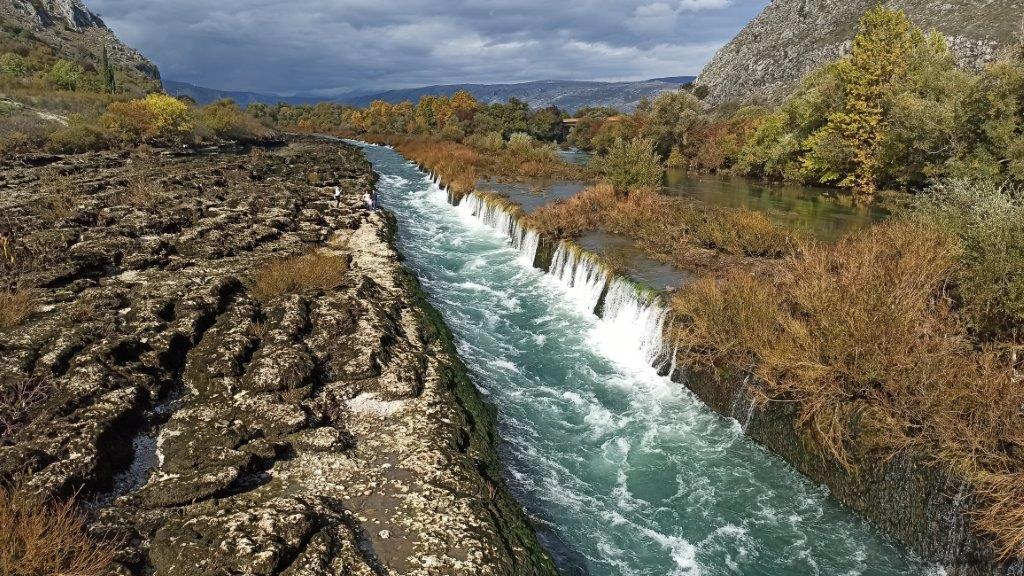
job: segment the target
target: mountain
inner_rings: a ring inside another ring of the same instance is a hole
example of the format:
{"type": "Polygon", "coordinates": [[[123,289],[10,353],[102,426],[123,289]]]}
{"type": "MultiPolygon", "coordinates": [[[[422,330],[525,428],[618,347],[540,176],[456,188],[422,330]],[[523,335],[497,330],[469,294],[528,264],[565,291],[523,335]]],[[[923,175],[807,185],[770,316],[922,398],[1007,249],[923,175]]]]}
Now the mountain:
{"type": "Polygon", "coordinates": [[[104,47],[112,64],[139,80],[158,82],[160,77],[158,68],[134,49],[122,43],[97,15],[90,11],[81,0],[1,0],[0,5],[0,34],[6,40],[15,41],[20,44],[44,45],[55,50],[58,56],[93,67],[100,66],[104,47]]]}
{"type": "Polygon", "coordinates": [[[946,36],[960,64],[967,67],[978,67],[997,56],[1001,48],[1014,42],[1020,31],[1023,2],[1018,0],[851,0],[775,0],[730,42],[719,50],[697,79],[696,84],[707,88],[709,104],[718,104],[732,100],[747,102],[758,101],[776,101],[787,95],[804,75],[847,53],[863,13],[880,3],[904,11],[920,28],[938,30],[946,36]]]}
{"type": "Polygon", "coordinates": [[[683,76],[632,82],[561,81],[554,80],[509,84],[467,84],[439,85],[407,89],[391,90],[377,93],[342,96],[338,100],[357,106],[364,106],[375,100],[382,100],[392,103],[408,100],[415,101],[424,95],[449,96],[460,90],[468,91],[479,101],[486,103],[504,102],[513,97],[525,101],[535,108],[545,107],[553,105],[571,112],[590,106],[608,106],[624,111],[632,111],[643,97],[650,98],[664,92],[676,90],[682,85],[693,81],[694,77],[683,76]]]}
{"type": "Polygon", "coordinates": [[[253,103],[262,103],[272,105],[282,102],[287,102],[291,104],[301,104],[321,101],[323,99],[298,97],[287,97],[276,95],[242,91],[230,91],[204,87],[184,82],[169,80],[164,80],[163,85],[167,93],[176,96],[188,96],[200,104],[207,104],[224,99],[230,99],[243,106],[253,103]]]}

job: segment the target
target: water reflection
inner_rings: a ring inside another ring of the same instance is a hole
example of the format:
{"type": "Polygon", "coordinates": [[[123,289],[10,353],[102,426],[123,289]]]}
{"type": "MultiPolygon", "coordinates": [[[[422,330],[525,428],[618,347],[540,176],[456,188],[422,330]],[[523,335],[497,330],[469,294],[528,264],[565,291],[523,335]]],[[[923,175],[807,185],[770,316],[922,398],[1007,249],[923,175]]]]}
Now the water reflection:
{"type": "Polygon", "coordinates": [[[581,192],[588,184],[584,182],[574,181],[546,181],[540,180],[524,183],[517,183],[501,182],[496,180],[484,179],[477,182],[477,190],[497,193],[507,197],[519,205],[528,213],[532,212],[536,209],[560,199],[567,199],[581,192]]]}
{"type": "Polygon", "coordinates": [[[875,205],[857,206],[849,195],[840,194],[829,188],[772,183],[740,177],[733,177],[690,173],[684,170],[668,170],[666,174],[665,193],[692,198],[713,206],[741,208],[764,213],[777,223],[801,230],[820,240],[832,241],[851,231],[864,228],[889,217],[890,213],[882,207],[875,205]]]}
{"type": "Polygon", "coordinates": [[[668,290],[677,288],[693,280],[693,275],[669,265],[659,262],[649,257],[629,237],[600,231],[590,231],[576,241],[583,248],[600,255],[614,268],[622,271],[631,278],[658,290],[668,290]]]}

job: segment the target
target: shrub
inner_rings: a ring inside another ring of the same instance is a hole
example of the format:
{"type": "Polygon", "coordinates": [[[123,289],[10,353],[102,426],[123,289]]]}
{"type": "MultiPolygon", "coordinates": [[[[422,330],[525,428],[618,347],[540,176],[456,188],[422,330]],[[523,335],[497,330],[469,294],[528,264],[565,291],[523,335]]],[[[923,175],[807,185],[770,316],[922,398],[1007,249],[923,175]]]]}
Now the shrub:
{"type": "Polygon", "coordinates": [[[114,546],[98,544],[89,538],[84,522],[75,510],[74,502],[70,500],[59,503],[46,502],[39,494],[16,488],[0,487],[0,526],[4,527],[0,532],[0,574],[7,576],[99,576],[106,574],[114,556],[114,546]]]}
{"type": "Polygon", "coordinates": [[[588,230],[599,228],[603,222],[607,213],[617,202],[615,192],[610,184],[598,184],[566,200],[560,200],[537,209],[526,217],[526,222],[546,235],[556,238],[576,238],[588,230]]]}
{"type": "Polygon", "coordinates": [[[10,290],[4,289],[0,291],[0,329],[8,329],[19,325],[30,316],[34,309],[35,303],[35,298],[33,293],[25,290],[10,290]]]}
{"type": "Polygon", "coordinates": [[[225,99],[209,105],[200,110],[200,122],[214,133],[217,137],[239,140],[249,140],[263,137],[267,135],[268,131],[260,122],[240,109],[234,101],[225,99]]]}
{"type": "Polygon", "coordinates": [[[184,139],[194,128],[191,109],[184,102],[164,94],[150,94],[143,100],[135,100],[111,103],[101,120],[105,128],[126,144],[136,144],[146,141],[154,140],[172,142],[178,142],[184,139]]]}
{"type": "Polygon", "coordinates": [[[61,59],[54,64],[46,76],[47,80],[60,89],[72,91],[77,88],[84,74],[84,70],[79,64],[61,59]]]}
{"type": "Polygon", "coordinates": [[[707,279],[682,289],[672,303],[680,318],[675,335],[689,362],[753,373],[758,379],[754,391],[768,399],[794,403],[798,409],[798,425],[810,447],[850,466],[848,439],[855,427],[862,431],[857,450],[881,449],[883,456],[916,446],[977,480],[988,474],[1012,474],[1018,462],[1013,451],[1024,445],[1023,386],[1013,380],[1012,368],[997,356],[975,346],[955,317],[942,291],[956,271],[960,252],[957,240],[946,231],[929,224],[906,220],[877,226],[864,235],[846,239],[834,246],[813,246],[793,260],[775,284],[740,272],[719,280],[707,279]]]}
{"type": "Polygon", "coordinates": [[[608,182],[619,192],[628,192],[639,188],[660,186],[662,180],[663,170],[660,159],[653,149],[653,144],[650,140],[642,139],[635,139],[628,141],[617,139],[606,154],[593,158],[592,163],[608,182]]]}
{"type": "Polygon", "coordinates": [[[476,134],[472,135],[466,139],[466,143],[471,146],[487,151],[494,152],[500,151],[504,147],[505,143],[500,132],[493,131],[485,134],[476,134]]]}
{"type": "Polygon", "coordinates": [[[698,243],[706,247],[737,255],[776,258],[796,252],[800,236],[793,231],[775,224],[765,214],[749,210],[705,207],[701,208],[694,205],[682,215],[682,220],[686,223],[691,237],[698,243]]]}
{"type": "Polygon", "coordinates": [[[958,239],[962,248],[961,264],[956,275],[956,294],[970,323],[983,338],[991,339],[1006,338],[1018,342],[1024,337],[1024,233],[1024,198],[1021,191],[1008,187],[999,187],[991,183],[953,180],[934,187],[920,199],[916,207],[916,217],[948,231],[958,239]]]}
{"type": "Polygon", "coordinates": [[[276,260],[264,266],[255,273],[251,290],[254,297],[261,301],[267,302],[280,295],[292,293],[298,293],[309,290],[329,290],[338,286],[343,280],[348,268],[348,261],[344,257],[315,252],[276,260]]]}
{"type": "Polygon", "coordinates": [[[28,73],[28,66],[24,57],[16,53],[9,52],[0,55],[0,71],[5,75],[17,78],[25,77],[28,73]]]}
{"type": "Polygon", "coordinates": [[[98,128],[81,122],[76,122],[64,128],[57,130],[49,136],[46,147],[49,151],[62,154],[80,153],[105,149],[108,145],[106,134],[98,128]]]}
{"type": "Polygon", "coordinates": [[[0,382],[0,439],[11,436],[32,420],[37,414],[37,409],[46,402],[51,392],[51,385],[45,380],[33,377],[6,378],[0,382]]]}

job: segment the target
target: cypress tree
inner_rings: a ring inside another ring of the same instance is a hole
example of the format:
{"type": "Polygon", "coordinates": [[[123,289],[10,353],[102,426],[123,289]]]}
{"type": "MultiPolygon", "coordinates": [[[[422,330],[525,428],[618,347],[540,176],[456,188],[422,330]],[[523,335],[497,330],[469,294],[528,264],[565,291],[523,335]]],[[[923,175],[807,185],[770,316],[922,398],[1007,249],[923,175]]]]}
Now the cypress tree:
{"type": "Polygon", "coordinates": [[[105,90],[110,93],[116,92],[116,80],[113,66],[109,59],[107,48],[105,45],[102,52],[102,60],[101,65],[105,90]]]}

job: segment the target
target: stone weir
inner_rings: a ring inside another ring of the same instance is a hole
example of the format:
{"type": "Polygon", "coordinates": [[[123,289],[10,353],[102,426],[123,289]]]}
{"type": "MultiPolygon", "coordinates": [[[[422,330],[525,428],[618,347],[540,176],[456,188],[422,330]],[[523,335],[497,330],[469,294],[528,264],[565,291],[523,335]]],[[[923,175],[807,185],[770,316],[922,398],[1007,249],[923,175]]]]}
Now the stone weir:
{"type": "Polygon", "coordinates": [[[388,213],[362,211],[358,198],[376,182],[370,166],[354,146],[296,137],[277,149],[152,156],[101,154],[9,160],[0,165],[0,210],[19,230],[18,248],[30,256],[16,275],[21,287],[31,286],[39,307],[19,328],[0,329],[0,381],[6,389],[31,390],[29,414],[0,426],[0,481],[61,497],[77,494],[94,536],[119,544],[111,574],[213,575],[554,575],[556,569],[539,544],[527,518],[501,482],[495,447],[495,422],[456,355],[449,332],[394,249],[395,221],[388,213]],[[339,205],[330,200],[334,185],[345,192],[339,205]]]}
{"type": "Polygon", "coordinates": [[[736,419],[747,436],[771,450],[812,480],[829,487],[831,495],[922,558],[942,565],[948,576],[980,576],[1001,575],[1024,576],[1024,559],[1001,560],[991,539],[975,530],[970,519],[980,500],[964,476],[921,453],[905,452],[893,458],[861,447],[871,445],[866,436],[870,428],[864,420],[852,426],[850,443],[853,466],[848,470],[816,448],[798,431],[795,405],[781,402],[756,403],[751,393],[758,383],[748,375],[682,369],[678,351],[671,345],[674,320],[664,295],[612,271],[599,257],[568,241],[547,239],[522,223],[522,212],[503,199],[481,193],[456,194],[436,174],[421,166],[436,186],[446,193],[450,204],[507,237],[521,255],[520,260],[553,276],[566,288],[569,296],[583,309],[614,325],[623,349],[632,350],[662,374],[692,391],[699,399],[721,415],[736,419]]]}

